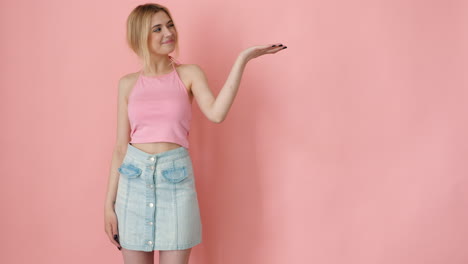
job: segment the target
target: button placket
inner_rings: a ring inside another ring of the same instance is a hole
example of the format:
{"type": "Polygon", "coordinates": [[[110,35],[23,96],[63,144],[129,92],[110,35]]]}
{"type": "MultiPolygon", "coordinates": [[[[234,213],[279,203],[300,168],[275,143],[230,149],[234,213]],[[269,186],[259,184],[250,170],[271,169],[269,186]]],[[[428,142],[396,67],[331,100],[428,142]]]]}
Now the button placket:
{"type": "MultiPolygon", "coordinates": [[[[148,167],[151,171],[153,175],[154,174],[155,166],[155,157],[152,156],[147,159],[151,161],[150,165],[148,165],[148,167]]],[[[146,184],[147,188],[152,189],[154,188],[154,184],[150,183],[146,184]]]]}
{"type": "Polygon", "coordinates": [[[151,176],[147,178],[146,183],[147,189],[146,193],[148,202],[147,205],[148,210],[146,214],[146,219],[147,227],[144,229],[149,229],[153,235],[146,237],[146,243],[148,248],[151,249],[153,246],[154,236],[154,232],[155,224],[154,226],[155,216],[155,212],[156,208],[155,203],[155,194],[153,190],[155,186],[154,183],[154,172],[157,158],[155,156],[151,156],[147,158],[147,170],[150,170],[150,174],[151,176]]]}
{"type": "Polygon", "coordinates": [[[150,171],[154,171],[155,167],[154,160],[155,162],[155,158],[156,157],[152,156],[147,159],[152,162],[150,163],[151,164],[147,166],[152,170],[150,171]]]}

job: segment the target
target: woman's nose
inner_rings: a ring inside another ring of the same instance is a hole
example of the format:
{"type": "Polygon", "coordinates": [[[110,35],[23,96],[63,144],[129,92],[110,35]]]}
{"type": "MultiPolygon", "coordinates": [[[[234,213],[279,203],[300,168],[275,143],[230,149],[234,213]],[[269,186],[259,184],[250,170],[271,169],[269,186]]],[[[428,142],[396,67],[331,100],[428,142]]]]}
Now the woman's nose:
{"type": "Polygon", "coordinates": [[[164,27],[164,29],[165,33],[164,33],[166,37],[169,37],[173,35],[173,34],[169,28],[168,27],[164,27]]]}

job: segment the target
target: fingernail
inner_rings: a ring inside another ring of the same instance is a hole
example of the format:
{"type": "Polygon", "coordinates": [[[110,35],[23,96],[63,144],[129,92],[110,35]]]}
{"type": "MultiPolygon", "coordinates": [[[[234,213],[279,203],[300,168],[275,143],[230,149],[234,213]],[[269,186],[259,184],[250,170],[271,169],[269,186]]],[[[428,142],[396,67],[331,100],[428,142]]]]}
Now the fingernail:
{"type": "Polygon", "coordinates": [[[283,46],[283,44],[278,45],[281,46],[283,46]]]}
{"type": "Polygon", "coordinates": [[[121,247],[116,247],[120,250],[121,250],[121,247]]]}
{"type": "Polygon", "coordinates": [[[271,46],[273,47],[277,46],[275,45],[271,46]]]}
{"type": "Polygon", "coordinates": [[[286,49],[288,47],[286,46],[281,49],[286,49]]]}

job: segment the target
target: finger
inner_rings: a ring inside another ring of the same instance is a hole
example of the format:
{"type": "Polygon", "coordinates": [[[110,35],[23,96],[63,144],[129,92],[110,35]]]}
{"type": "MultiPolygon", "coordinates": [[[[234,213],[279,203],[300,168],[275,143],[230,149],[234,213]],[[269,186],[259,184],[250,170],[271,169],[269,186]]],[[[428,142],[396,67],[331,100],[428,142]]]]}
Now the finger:
{"type": "Polygon", "coordinates": [[[273,44],[268,47],[274,48],[281,47],[285,46],[281,43],[275,43],[277,44],[273,44]]]}
{"type": "Polygon", "coordinates": [[[114,235],[117,234],[113,232],[113,228],[111,224],[109,224],[106,229],[106,232],[108,236],[110,242],[113,244],[118,248],[120,248],[121,247],[119,242],[118,241],[114,239],[114,235]]]}
{"type": "Polygon", "coordinates": [[[282,47],[278,50],[273,53],[276,53],[287,48],[287,46],[284,46],[282,47]]]}
{"type": "Polygon", "coordinates": [[[114,244],[116,245],[119,250],[121,250],[121,246],[120,244],[119,237],[118,233],[114,233],[113,238],[115,242],[114,244]]]}
{"type": "Polygon", "coordinates": [[[256,50],[261,51],[265,51],[273,49],[278,47],[280,47],[278,46],[283,44],[275,43],[277,44],[261,45],[257,46],[256,49],[256,50]]]}
{"type": "Polygon", "coordinates": [[[281,46],[283,47],[278,47],[274,49],[267,51],[264,53],[273,54],[279,52],[279,51],[287,48],[286,46],[285,46],[281,46]]]}
{"type": "Polygon", "coordinates": [[[118,230],[117,225],[113,225],[113,238],[119,245],[120,247],[119,234],[118,230]]]}
{"type": "Polygon", "coordinates": [[[269,48],[271,49],[264,50],[264,53],[273,54],[283,49],[284,49],[285,46],[278,46],[280,47],[269,48]]]}
{"type": "Polygon", "coordinates": [[[113,227],[113,236],[114,242],[115,240],[118,245],[117,247],[120,251],[121,250],[120,239],[119,235],[118,228],[117,224],[114,224],[113,227]]]}

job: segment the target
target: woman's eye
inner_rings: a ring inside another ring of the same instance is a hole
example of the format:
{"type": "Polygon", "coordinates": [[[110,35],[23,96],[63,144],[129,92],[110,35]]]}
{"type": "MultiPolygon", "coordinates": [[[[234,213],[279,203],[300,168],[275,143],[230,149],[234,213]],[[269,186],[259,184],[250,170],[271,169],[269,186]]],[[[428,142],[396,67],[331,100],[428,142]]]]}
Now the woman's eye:
{"type": "MultiPolygon", "coordinates": [[[[159,28],[156,29],[152,32],[159,32],[156,30],[160,30],[161,29],[159,28]]],[[[169,27],[173,27],[176,25],[172,24],[170,25],[169,26],[169,27]]]]}

